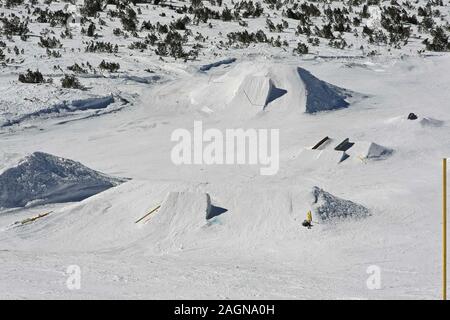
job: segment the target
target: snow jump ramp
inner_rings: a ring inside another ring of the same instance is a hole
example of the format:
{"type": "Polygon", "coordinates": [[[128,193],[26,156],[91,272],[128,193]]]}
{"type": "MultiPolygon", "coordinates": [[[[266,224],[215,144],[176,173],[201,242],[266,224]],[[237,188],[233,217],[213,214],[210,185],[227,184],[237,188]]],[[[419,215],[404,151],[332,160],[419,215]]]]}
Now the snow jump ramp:
{"type": "Polygon", "coordinates": [[[153,217],[148,217],[152,224],[157,224],[161,227],[167,228],[169,230],[180,229],[187,230],[204,225],[207,218],[211,211],[211,199],[208,193],[180,192],[169,192],[157,212],[155,212],[153,217]]]}
{"type": "Polygon", "coordinates": [[[286,94],[287,92],[285,89],[277,88],[271,78],[267,76],[258,76],[250,75],[245,78],[240,87],[232,103],[234,104],[246,106],[248,107],[251,106],[260,108],[265,109],[268,104],[286,94]]]}
{"type": "Polygon", "coordinates": [[[131,181],[75,204],[71,204],[37,220],[0,233],[0,241],[7,247],[47,250],[80,252],[106,250],[119,250],[131,254],[175,252],[209,247],[213,248],[232,247],[237,250],[262,245],[292,241],[303,241],[311,235],[302,231],[301,224],[308,210],[313,210],[315,219],[319,219],[323,222],[343,217],[359,217],[368,215],[369,211],[362,206],[350,201],[341,199],[318,188],[311,191],[311,187],[281,189],[254,188],[251,193],[244,187],[235,187],[225,191],[221,185],[212,191],[231,212],[208,219],[214,210],[209,193],[202,188],[185,186],[183,191],[172,192],[181,186],[173,182],[149,183],[145,181],[131,181]],[[148,222],[136,224],[136,220],[144,215],[156,203],[161,203],[160,209],[149,217],[148,222]]]}
{"type": "Polygon", "coordinates": [[[353,95],[347,90],[328,83],[317,78],[305,69],[298,67],[297,71],[303,85],[306,96],[305,113],[314,113],[322,111],[327,111],[347,108],[350,104],[345,100],[353,95]]]}
{"type": "Polygon", "coordinates": [[[301,111],[308,114],[313,114],[318,112],[342,109],[350,106],[349,99],[357,94],[349,90],[333,85],[316,77],[306,69],[293,65],[252,63],[246,62],[234,65],[225,73],[217,76],[209,75],[207,82],[196,86],[189,93],[191,103],[199,108],[215,111],[224,110],[231,116],[251,117],[269,108],[275,112],[280,110],[301,111]]]}

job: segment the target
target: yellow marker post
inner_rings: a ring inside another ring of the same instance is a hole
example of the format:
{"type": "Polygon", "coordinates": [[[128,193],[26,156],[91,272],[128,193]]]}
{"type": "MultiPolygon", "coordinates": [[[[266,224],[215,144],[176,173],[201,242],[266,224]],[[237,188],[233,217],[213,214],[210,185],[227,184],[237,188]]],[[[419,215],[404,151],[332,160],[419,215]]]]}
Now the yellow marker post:
{"type": "Polygon", "coordinates": [[[443,290],[442,294],[443,300],[447,300],[447,160],[445,157],[443,160],[443,218],[442,216],[443,222],[443,290]]]}
{"type": "Polygon", "coordinates": [[[306,220],[311,223],[312,221],[312,215],[311,211],[308,211],[306,220]]]}

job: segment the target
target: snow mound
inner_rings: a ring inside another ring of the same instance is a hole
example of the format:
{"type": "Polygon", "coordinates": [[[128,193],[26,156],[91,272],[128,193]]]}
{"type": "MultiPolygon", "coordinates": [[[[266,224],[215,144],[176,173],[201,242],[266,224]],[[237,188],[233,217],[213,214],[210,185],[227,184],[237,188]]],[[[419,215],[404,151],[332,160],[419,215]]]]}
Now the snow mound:
{"type": "Polygon", "coordinates": [[[251,117],[270,107],[270,111],[279,112],[285,111],[294,112],[299,110],[309,113],[347,108],[350,104],[346,99],[354,96],[353,92],[333,85],[319,79],[306,70],[295,65],[272,63],[252,63],[247,62],[235,64],[227,70],[222,70],[210,73],[208,78],[204,77],[205,82],[189,91],[189,97],[192,104],[202,110],[206,108],[213,111],[226,110],[227,114],[240,117],[247,116],[251,117]]]}
{"type": "Polygon", "coordinates": [[[413,126],[419,125],[423,127],[430,128],[435,128],[442,127],[445,123],[445,121],[429,117],[417,117],[417,119],[407,119],[403,116],[397,116],[386,120],[385,123],[389,124],[400,125],[415,125],[413,126]]]}
{"type": "Polygon", "coordinates": [[[356,143],[353,147],[347,151],[348,155],[357,159],[369,159],[374,160],[379,159],[383,159],[391,155],[394,151],[390,148],[371,142],[361,141],[356,143]]]}
{"type": "MultiPolygon", "coordinates": [[[[158,75],[148,76],[140,76],[130,75],[126,74],[128,75],[124,75],[116,78],[123,79],[126,81],[135,82],[141,84],[153,84],[161,80],[163,78],[162,77],[158,75]]],[[[114,79],[114,77],[110,77],[113,79],[114,79]]]]}
{"type": "Polygon", "coordinates": [[[60,116],[67,114],[74,113],[78,111],[96,110],[105,109],[111,105],[115,103],[115,98],[112,95],[104,97],[98,97],[74,100],[70,102],[66,101],[61,102],[51,106],[28,113],[26,113],[14,118],[8,119],[3,123],[0,123],[0,127],[9,127],[23,122],[31,119],[38,118],[46,116],[47,117],[53,114],[60,116]]]}
{"type": "Polygon", "coordinates": [[[222,65],[228,65],[233,63],[238,59],[234,58],[228,58],[219,61],[208,64],[202,65],[199,69],[204,72],[209,71],[210,69],[218,67],[222,65]]]}
{"type": "Polygon", "coordinates": [[[30,203],[37,204],[57,203],[64,202],[80,201],[117,185],[124,181],[123,179],[113,178],[88,168],[77,162],[70,160],[61,158],[41,152],[35,152],[25,158],[16,165],[4,170],[0,175],[0,208],[8,208],[23,207],[30,203]]]}
{"type": "Polygon", "coordinates": [[[105,96],[107,97],[89,98],[90,99],[76,100],[72,101],[71,105],[69,108],[70,111],[75,110],[81,110],[98,109],[102,109],[107,107],[115,101],[113,96],[105,96]]]}
{"type": "Polygon", "coordinates": [[[206,228],[208,223],[207,219],[210,214],[212,209],[209,193],[183,191],[181,192],[169,192],[166,196],[161,205],[159,211],[155,212],[142,227],[143,230],[147,235],[144,242],[154,244],[153,248],[157,248],[164,251],[170,248],[182,249],[185,246],[194,246],[198,245],[204,240],[206,228]]]}
{"type": "Polygon", "coordinates": [[[424,127],[439,127],[443,126],[444,122],[444,121],[431,118],[425,117],[420,120],[420,124],[424,127]]]}
{"type": "Polygon", "coordinates": [[[211,200],[209,194],[205,193],[187,192],[169,192],[163,202],[159,211],[151,221],[152,224],[158,224],[159,228],[163,228],[167,230],[169,235],[179,235],[186,232],[195,230],[195,229],[205,225],[207,217],[211,210],[211,200]]]}
{"type": "Polygon", "coordinates": [[[306,90],[306,113],[314,113],[322,111],[326,111],[347,108],[350,104],[345,100],[352,96],[348,90],[333,85],[319,79],[314,76],[307,70],[299,67],[298,69],[298,73],[303,83],[306,90]]]}
{"type": "Polygon", "coordinates": [[[312,206],[316,217],[317,216],[323,221],[339,218],[356,217],[365,217],[370,214],[369,210],[363,206],[355,203],[351,201],[342,199],[331,194],[318,187],[314,187],[312,192],[313,196],[313,202],[312,206]]]}

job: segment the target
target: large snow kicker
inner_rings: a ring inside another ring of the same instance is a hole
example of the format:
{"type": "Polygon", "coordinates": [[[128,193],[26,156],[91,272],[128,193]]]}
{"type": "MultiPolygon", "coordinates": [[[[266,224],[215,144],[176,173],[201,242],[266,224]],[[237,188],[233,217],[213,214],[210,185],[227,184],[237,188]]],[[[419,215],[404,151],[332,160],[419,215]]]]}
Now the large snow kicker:
{"type": "Polygon", "coordinates": [[[183,192],[169,192],[163,202],[159,211],[149,222],[154,225],[157,224],[158,228],[165,229],[168,234],[173,235],[179,235],[188,232],[194,232],[198,229],[206,224],[207,217],[211,210],[211,200],[209,194],[205,193],[183,192]]]}
{"type": "MultiPolygon", "coordinates": [[[[283,89],[277,88],[274,84],[273,80],[269,77],[263,76],[255,76],[247,76],[242,83],[237,94],[237,96],[245,97],[251,105],[260,107],[265,108],[268,104],[287,93],[287,91],[283,89]]],[[[245,98],[244,101],[245,104],[245,98]]]]}
{"type": "Polygon", "coordinates": [[[312,192],[313,196],[313,203],[312,205],[314,209],[315,215],[319,217],[323,221],[328,221],[332,219],[335,219],[351,217],[355,217],[359,218],[368,216],[370,214],[369,210],[365,207],[359,204],[355,203],[351,201],[342,199],[331,194],[318,187],[314,187],[312,192]]]}
{"type": "Polygon", "coordinates": [[[0,208],[8,208],[23,207],[30,203],[41,204],[80,201],[119,184],[125,180],[108,176],[88,168],[77,162],[41,152],[36,152],[26,157],[15,166],[9,168],[0,173],[0,208]]]}
{"type": "Polygon", "coordinates": [[[246,116],[252,117],[267,109],[275,113],[288,110],[292,112],[300,111],[311,114],[323,111],[335,110],[349,107],[350,103],[346,100],[353,96],[353,92],[336,86],[317,78],[308,71],[296,65],[290,65],[273,63],[267,64],[246,62],[233,65],[227,72],[220,71],[216,78],[212,72],[205,84],[193,89],[190,93],[190,100],[192,104],[215,111],[225,109],[227,114],[232,114],[239,117],[246,116]],[[217,99],[218,93],[221,98],[217,99]]]}
{"type": "Polygon", "coordinates": [[[306,113],[314,113],[322,111],[326,111],[346,108],[350,105],[345,99],[351,96],[350,92],[342,88],[337,87],[319,79],[314,76],[307,70],[299,67],[298,69],[298,73],[306,90],[306,113]]]}

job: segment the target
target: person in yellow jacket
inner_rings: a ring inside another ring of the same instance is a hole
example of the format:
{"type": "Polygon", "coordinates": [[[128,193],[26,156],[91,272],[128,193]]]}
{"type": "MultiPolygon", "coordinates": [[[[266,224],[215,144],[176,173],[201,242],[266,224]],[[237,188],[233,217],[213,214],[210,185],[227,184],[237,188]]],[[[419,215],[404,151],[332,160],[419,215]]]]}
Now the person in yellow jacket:
{"type": "Polygon", "coordinates": [[[307,215],[306,220],[303,221],[302,226],[306,227],[310,230],[313,225],[312,224],[312,215],[311,211],[308,211],[307,215]]]}

